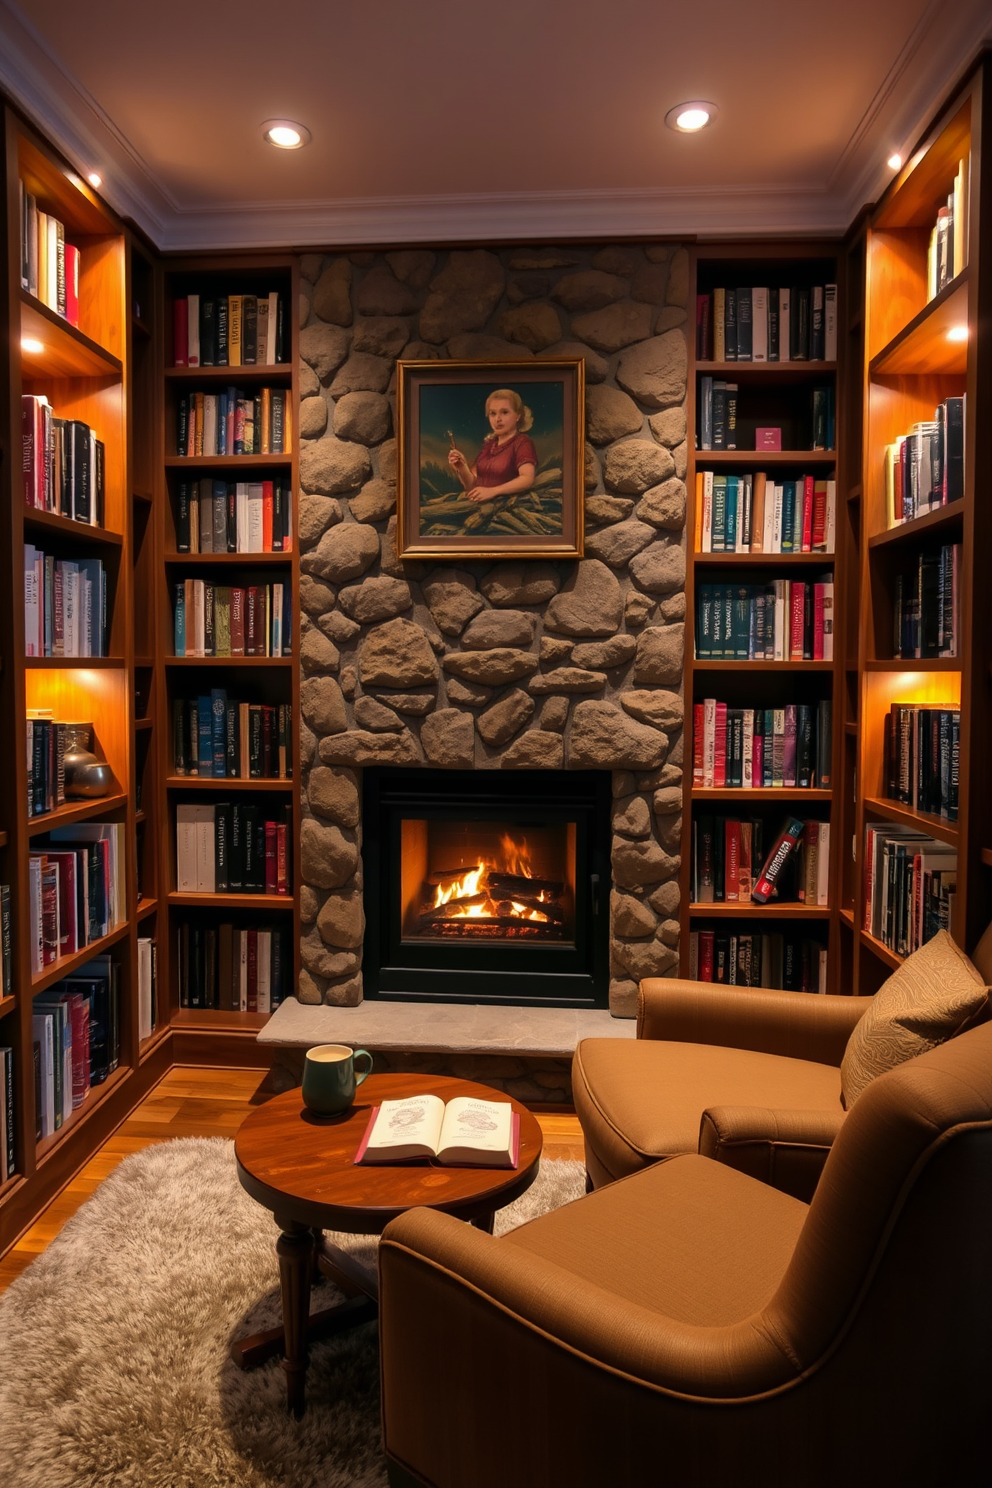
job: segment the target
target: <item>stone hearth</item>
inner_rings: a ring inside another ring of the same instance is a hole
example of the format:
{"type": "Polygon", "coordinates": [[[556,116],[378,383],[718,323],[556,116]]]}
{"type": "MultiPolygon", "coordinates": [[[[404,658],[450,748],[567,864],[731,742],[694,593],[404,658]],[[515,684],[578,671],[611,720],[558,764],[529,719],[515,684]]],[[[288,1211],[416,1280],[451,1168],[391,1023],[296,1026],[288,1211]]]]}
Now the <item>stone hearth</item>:
{"type": "Polygon", "coordinates": [[[359,771],[365,764],[488,769],[601,769],[613,772],[610,1010],[632,1017],[641,976],[673,974],[677,965],[683,705],[681,695],[685,602],[687,253],[677,245],[662,245],[307,255],[302,261],[300,455],[302,746],[305,791],[300,864],[303,935],[299,1001],[350,1006],[362,1001],[363,913],[359,771]],[[587,376],[586,557],[577,563],[401,564],[395,552],[395,358],[511,358],[583,355],[587,376]]]}

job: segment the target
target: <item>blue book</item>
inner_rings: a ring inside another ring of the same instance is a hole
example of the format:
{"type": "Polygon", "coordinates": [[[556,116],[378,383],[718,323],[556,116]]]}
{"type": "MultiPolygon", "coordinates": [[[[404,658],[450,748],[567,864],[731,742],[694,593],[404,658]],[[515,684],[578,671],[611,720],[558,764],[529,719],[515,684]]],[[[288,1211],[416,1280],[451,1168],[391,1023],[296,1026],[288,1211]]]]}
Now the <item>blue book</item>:
{"type": "Polygon", "coordinates": [[[227,456],[227,417],[229,405],[229,394],[225,391],[218,396],[217,448],[218,456],[227,456]]]}
{"type": "Polygon", "coordinates": [[[738,520],[739,476],[729,474],[726,478],[724,550],[730,552],[737,552],[737,532],[738,520]]]}
{"type": "Polygon", "coordinates": [[[213,763],[214,756],[212,700],[210,696],[200,695],[198,699],[198,742],[197,755],[199,776],[210,777],[214,774],[213,763]]]}
{"type": "Polygon", "coordinates": [[[727,480],[726,476],[716,474],[713,480],[712,509],[712,552],[725,551],[726,517],[726,500],[727,480]]]}
{"type": "Polygon", "coordinates": [[[211,689],[211,709],[212,727],[211,731],[212,747],[212,773],[214,777],[222,778],[226,777],[226,754],[227,708],[226,689],[211,689]]]}
{"type": "Polygon", "coordinates": [[[186,644],[185,584],[181,581],[175,584],[174,639],[174,654],[178,657],[184,657],[186,653],[186,644]]]}

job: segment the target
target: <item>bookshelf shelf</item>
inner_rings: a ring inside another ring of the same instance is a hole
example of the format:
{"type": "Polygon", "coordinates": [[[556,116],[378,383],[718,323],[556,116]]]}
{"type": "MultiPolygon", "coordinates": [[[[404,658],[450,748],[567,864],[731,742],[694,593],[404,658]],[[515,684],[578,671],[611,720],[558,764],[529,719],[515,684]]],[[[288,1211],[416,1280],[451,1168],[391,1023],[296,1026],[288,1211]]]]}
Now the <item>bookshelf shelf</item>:
{"type": "Polygon", "coordinates": [[[9,840],[8,833],[5,831],[0,831],[0,849],[5,848],[7,845],[9,840]]]}
{"type": "Polygon", "coordinates": [[[120,360],[27,291],[21,289],[21,337],[41,341],[43,349],[36,353],[23,351],[25,368],[30,376],[63,378],[120,377],[124,368],[120,360]]]}
{"type": "Polygon", "coordinates": [[[39,532],[46,532],[71,538],[73,542],[122,548],[124,539],[122,534],[104,527],[93,526],[56,513],[26,508],[23,517],[25,526],[39,532]]]}
{"type": "Polygon", "coordinates": [[[149,718],[138,718],[134,720],[134,729],[138,732],[150,731],[153,727],[153,721],[149,718]]]}
{"type": "Polygon", "coordinates": [[[192,908],[231,908],[289,912],[294,911],[294,899],[292,894],[284,895],[222,893],[191,893],[172,891],[166,896],[170,905],[192,908]]]}
{"type": "Polygon", "coordinates": [[[228,792],[266,792],[287,793],[294,789],[293,779],[269,778],[260,779],[254,778],[224,777],[170,776],[165,780],[166,788],[174,790],[200,790],[228,792]]]}
{"type": "Polygon", "coordinates": [[[869,371],[872,376],[953,374],[964,375],[967,367],[967,342],[948,341],[948,332],[954,327],[968,323],[968,268],[966,268],[905,325],[902,329],[871,361],[869,371]]]}
{"type": "Polygon", "coordinates": [[[862,929],[859,933],[859,939],[862,946],[866,949],[879,961],[890,970],[897,970],[904,962],[904,958],[891,950],[869,932],[862,929]]]}
{"type": "Polygon", "coordinates": [[[292,668],[294,664],[292,657],[183,657],[167,656],[163,659],[167,668],[204,667],[219,669],[238,668],[292,668]]]}
{"type": "Polygon", "coordinates": [[[937,815],[917,811],[882,797],[866,797],[864,802],[866,813],[873,817],[900,823],[919,831],[928,833],[954,846],[958,846],[960,835],[957,824],[937,815]]]}
{"type": "Polygon", "coordinates": [[[822,552],[806,553],[718,552],[714,553],[696,552],[692,556],[697,567],[741,567],[751,569],[760,569],[796,566],[814,566],[820,568],[833,565],[835,554],[822,552]]]}
{"type": "Polygon", "coordinates": [[[786,450],[774,451],[747,449],[730,450],[699,450],[695,452],[697,469],[704,469],[711,465],[722,466],[745,465],[759,468],[787,466],[836,465],[837,456],[835,451],[813,450],[786,450]]]}
{"type": "Polygon", "coordinates": [[[130,931],[130,922],[125,921],[106,936],[92,942],[82,949],[68,956],[59,958],[48,966],[40,973],[32,977],[31,984],[32,995],[39,993],[66,977],[71,975],[94,957],[102,954],[128,936],[130,931]]]}
{"type": "Polygon", "coordinates": [[[709,904],[692,902],[689,906],[690,915],[695,919],[715,918],[755,918],[775,920],[829,920],[832,911],[826,907],[808,907],[803,903],[769,904],[726,902],[709,904]]]}
{"type": "Polygon", "coordinates": [[[130,1073],[129,1067],[119,1066],[99,1085],[92,1088],[82,1105],[73,1111],[55,1133],[38,1141],[36,1151],[39,1168],[52,1160],[66,1141],[78,1128],[91,1119],[114,1094],[118,1087],[126,1081],[130,1073]]]}
{"type": "Polygon", "coordinates": [[[849,930],[854,931],[856,927],[853,910],[848,907],[844,906],[839,909],[839,918],[842,924],[849,930]]]}
{"type": "Polygon", "coordinates": [[[3,1018],[17,1006],[17,997],[11,993],[0,998],[0,1018],[3,1018]]]}
{"type": "Polygon", "coordinates": [[[921,538],[946,540],[953,540],[953,536],[960,533],[963,516],[963,502],[957,501],[872,535],[868,540],[869,549],[885,548],[892,545],[917,542],[921,538]]]}
{"type": "Polygon", "coordinates": [[[864,671],[871,673],[882,673],[961,672],[962,666],[960,658],[949,658],[905,659],[867,659],[864,664],[864,671]]]}
{"type": "Polygon", "coordinates": [[[25,657],[25,667],[29,669],[42,669],[57,670],[74,669],[97,670],[123,670],[127,664],[125,658],[120,656],[108,657],[33,657],[25,657]]]}
{"type": "Polygon", "coordinates": [[[820,802],[832,800],[833,791],[825,789],[789,787],[756,787],[748,788],[726,787],[705,787],[693,786],[686,792],[695,800],[706,802],[723,801],[743,805],[749,802],[803,801],[820,802]]]}
{"type": "Polygon", "coordinates": [[[722,378],[733,378],[740,382],[751,380],[773,382],[804,381],[830,377],[837,373],[836,361],[791,361],[780,362],[727,361],[717,362],[699,360],[696,364],[696,369],[699,373],[722,378]]]}
{"type": "Polygon", "coordinates": [[[219,566],[236,566],[242,568],[250,568],[260,566],[286,566],[292,563],[292,550],[288,552],[272,552],[250,553],[239,552],[205,553],[191,553],[169,552],[164,555],[164,563],[168,566],[202,566],[206,567],[219,566]]]}
{"type": "Polygon", "coordinates": [[[171,1037],[172,1027],[170,1022],[166,1021],[162,1025],[154,1028],[150,1036],[140,1042],[139,1049],[139,1064],[144,1063],[165,1041],[171,1037]]]}
{"type": "Polygon", "coordinates": [[[693,670],[703,672],[738,672],[742,671],[755,672],[808,672],[813,671],[831,673],[835,663],[828,661],[776,661],[701,659],[696,658],[693,663],[693,670]]]}
{"type": "Polygon", "coordinates": [[[269,1019],[270,1014],[253,1012],[239,1012],[231,1010],[207,1008],[183,1008],[174,1013],[173,1028],[190,1031],[228,1032],[254,1034],[263,1028],[269,1019]]]}
{"type": "Polygon", "coordinates": [[[292,381],[292,367],[288,363],[254,364],[246,366],[170,367],[165,369],[166,380],[181,383],[220,383],[226,385],[241,383],[247,385],[255,383],[276,384],[288,387],[292,381]]]}
{"type": "Polygon", "coordinates": [[[146,899],[139,901],[135,913],[135,918],[139,923],[155,914],[158,908],[158,902],[156,898],[146,899]]]}
{"type": "Polygon", "coordinates": [[[122,792],[118,792],[96,800],[85,800],[73,805],[66,805],[54,811],[28,818],[27,831],[30,837],[41,835],[55,828],[97,818],[108,812],[120,810],[128,805],[129,796],[122,792]]]}
{"type": "Polygon", "coordinates": [[[293,460],[290,454],[251,454],[253,455],[211,456],[167,456],[164,461],[166,468],[191,471],[198,469],[212,470],[269,469],[289,470],[292,466],[293,460]]]}

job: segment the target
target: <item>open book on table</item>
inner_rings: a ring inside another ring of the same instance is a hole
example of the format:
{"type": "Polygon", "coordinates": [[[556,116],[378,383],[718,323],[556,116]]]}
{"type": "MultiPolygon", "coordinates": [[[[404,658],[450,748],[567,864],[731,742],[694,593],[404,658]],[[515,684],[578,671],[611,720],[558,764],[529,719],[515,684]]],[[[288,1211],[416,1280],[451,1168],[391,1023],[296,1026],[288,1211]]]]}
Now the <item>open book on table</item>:
{"type": "Polygon", "coordinates": [[[519,1117],[508,1102],[491,1102],[463,1096],[445,1103],[435,1095],[427,1094],[400,1100],[388,1100],[374,1107],[354,1163],[392,1163],[432,1157],[447,1165],[516,1168],[519,1154],[519,1117]]]}

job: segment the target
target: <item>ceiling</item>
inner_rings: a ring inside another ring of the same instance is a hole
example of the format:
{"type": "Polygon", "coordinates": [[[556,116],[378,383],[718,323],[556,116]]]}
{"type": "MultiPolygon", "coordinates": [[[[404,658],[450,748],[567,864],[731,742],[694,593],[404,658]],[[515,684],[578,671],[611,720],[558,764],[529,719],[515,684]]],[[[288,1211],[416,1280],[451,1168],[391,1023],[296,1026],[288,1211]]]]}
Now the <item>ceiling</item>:
{"type": "Polygon", "coordinates": [[[133,0],[0,0],[0,84],[84,172],[99,171],[107,198],[164,249],[682,234],[839,232],[886,184],[888,155],[907,152],[933,109],[992,29],[990,0],[724,0],[678,6],[667,0],[543,0],[377,0],[376,4],[273,5],[270,0],[239,0],[234,7],[189,0],[135,6],[133,0]],[[697,136],[678,135],[663,125],[668,108],[698,97],[718,105],[717,122],[697,136]],[[313,144],[297,152],[277,151],[262,141],[259,124],[287,116],[312,130],[313,144]]]}

